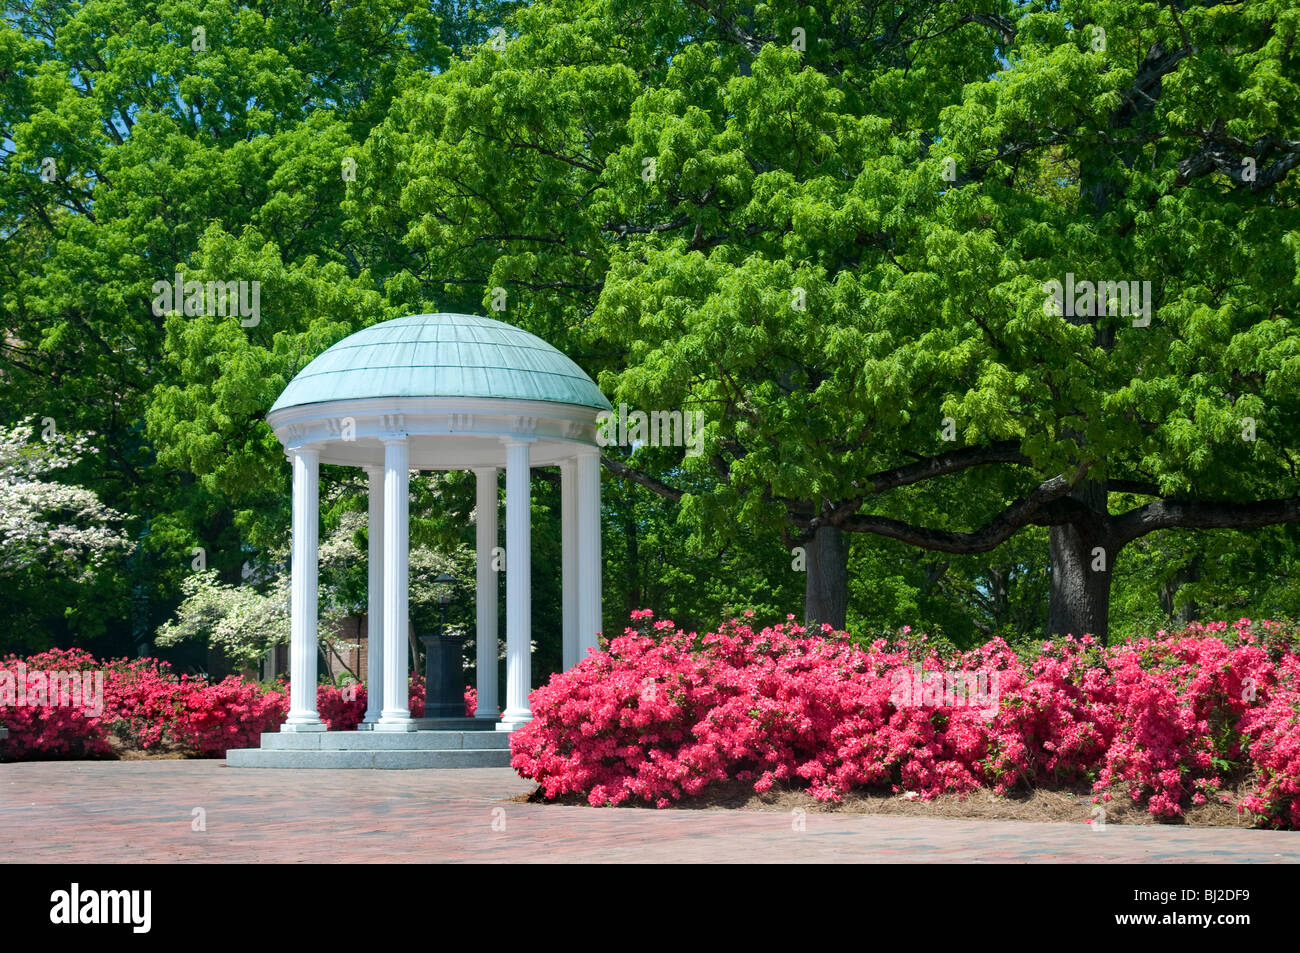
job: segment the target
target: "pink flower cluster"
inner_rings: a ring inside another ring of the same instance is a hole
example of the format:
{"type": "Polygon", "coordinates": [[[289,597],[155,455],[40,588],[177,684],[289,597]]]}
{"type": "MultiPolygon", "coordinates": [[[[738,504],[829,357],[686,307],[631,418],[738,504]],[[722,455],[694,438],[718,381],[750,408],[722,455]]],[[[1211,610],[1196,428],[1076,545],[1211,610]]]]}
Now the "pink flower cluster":
{"type": "Polygon", "coordinates": [[[99,661],[84,650],[53,650],[23,659],[11,656],[0,662],[0,668],[15,676],[23,671],[19,663],[24,663],[29,684],[36,678],[35,672],[96,670],[103,673],[102,710],[84,698],[73,704],[58,704],[52,697],[47,704],[7,705],[0,709],[0,719],[11,732],[0,753],[6,758],[81,757],[110,754],[113,735],[130,747],[149,751],[170,743],[200,757],[222,757],[228,748],[256,745],[261,732],[273,729],[283,722],[288,706],[287,695],[232,676],[216,683],[172,674],[169,664],[153,659],[99,661]]]}
{"type": "MultiPolygon", "coordinates": [[[[287,716],[290,696],[287,682],[268,689],[233,675],[219,682],[173,674],[168,663],[155,659],[98,661],[86,651],[53,649],[24,659],[12,656],[0,661],[0,669],[10,674],[0,685],[8,685],[23,677],[33,688],[49,672],[102,672],[102,710],[88,698],[62,705],[45,693],[38,704],[7,704],[0,695],[0,723],[9,729],[9,738],[0,745],[0,757],[12,760],[58,757],[94,757],[112,754],[111,738],[116,737],[127,747],[147,751],[173,745],[194,756],[221,758],[231,748],[257,747],[261,733],[278,729],[287,716]]],[[[365,714],[368,699],[365,686],[318,686],[318,709],[329,730],[354,730],[365,714]]],[[[423,716],[424,684],[421,676],[410,678],[410,708],[413,717],[423,716]]],[[[475,689],[465,689],[465,715],[472,718],[478,702],[475,689]]],[[[23,692],[24,700],[36,697],[34,692],[23,692]]]]}
{"type": "Polygon", "coordinates": [[[853,789],[882,789],[927,799],[946,793],[962,795],[982,785],[1002,793],[1019,786],[1092,782],[1099,801],[1120,790],[1158,816],[1173,816],[1242,780],[1253,793],[1240,805],[1268,823],[1295,825],[1300,814],[1300,698],[1295,629],[1268,622],[1257,635],[1248,619],[1230,627],[1222,622],[1103,649],[1088,637],[1050,642],[1023,657],[999,639],[970,652],[942,654],[909,630],[896,640],[858,647],[844,633],[809,632],[792,621],[758,630],[736,619],[701,637],[638,609],[624,635],[532,693],[533,721],[511,735],[512,764],[521,775],[537,780],[548,797],[580,792],[595,806],[634,800],[663,806],[726,779],[750,780],[759,792],[782,780],[802,784],[819,800],[837,800],[853,789]],[[900,704],[897,686],[918,666],[928,682],[942,672],[978,674],[998,687],[995,706],[900,704]]]}
{"type": "Polygon", "coordinates": [[[363,720],[368,706],[368,694],[365,686],[353,684],[341,688],[329,685],[318,686],[317,701],[317,708],[321,719],[330,731],[353,730],[363,720]]]}
{"type": "MultiPolygon", "coordinates": [[[[17,703],[20,696],[28,694],[27,689],[34,688],[37,677],[35,673],[84,671],[98,666],[89,654],[78,650],[53,649],[25,659],[11,656],[0,661],[0,671],[8,674],[5,686],[15,685],[23,677],[28,684],[20,687],[12,701],[6,697],[0,711],[0,724],[8,728],[9,738],[0,744],[0,757],[21,758],[37,752],[46,757],[93,757],[109,753],[111,748],[102,719],[87,711],[88,705],[38,705],[17,703]],[[18,662],[25,662],[25,668],[18,666],[18,662]]],[[[105,704],[108,700],[110,679],[106,677],[104,686],[105,704]]]]}
{"type": "MultiPolygon", "coordinates": [[[[363,719],[368,706],[368,692],[364,685],[354,684],[340,688],[322,685],[318,690],[318,712],[329,730],[354,730],[363,719]]],[[[413,717],[418,718],[424,716],[425,687],[423,676],[411,675],[408,691],[408,707],[413,717]]],[[[474,717],[477,706],[477,693],[475,688],[467,687],[464,692],[464,717],[474,717]]]]}
{"type": "Polygon", "coordinates": [[[189,680],[182,675],[181,687],[176,700],[176,718],[170,727],[173,735],[188,751],[200,757],[223,758],[229,749],[259,746],[261,732],[276,730],[287,716],[289,701],[287,694],[264,691],[255,683],[231,676],[217,683],[189,680]]]}
{"type": "Polygon", "coordinates": [[[1108,684],[1096,694],[1113,710],[1114,724],[1096,785],[1098,791],[1126,784],[1132,801],[1145,804],[1154,815],[1179,816],[1188,801],[1197,805],[1219,795],[1234,766],[1242,763],[1243,717],[1258,710],[1275,682],[1275,665],[1267,650],[1251,636],[1249,620],[1243,620],[1227,639],[1214,634],[1226,630],[1226,623],[1190,626],[1185,632],[1116,646],[1107,656],[1108,684]]]}
{"type": "Polygon", "coordinates": [[[1265,819],[1272,826],[1300,829],[1300,659],[1291,654],[1283,659],[1266,702],[1256,706],[1242,721],[1247,756],[1254,766],[1256,778],[1253,792],[1243,800],[1242,807],[1265,819]]]}

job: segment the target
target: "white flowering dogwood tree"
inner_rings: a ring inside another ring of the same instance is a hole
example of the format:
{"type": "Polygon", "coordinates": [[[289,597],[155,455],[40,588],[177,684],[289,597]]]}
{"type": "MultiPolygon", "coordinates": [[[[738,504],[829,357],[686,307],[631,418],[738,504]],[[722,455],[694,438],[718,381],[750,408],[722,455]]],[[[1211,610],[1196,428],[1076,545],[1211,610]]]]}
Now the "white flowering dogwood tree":
{"type": "MultiPolygon", "coordinates": [[[[175,616],[156,631],[156,645],[168,647],[193,639],[218,649],[237,667],[253,667],[275,645],[287,644],[290,638],[290,593],[289,554],[285,549],[268,552],[249,569],[241,585],[223,584],[216,570],[196,571],[182,582],[183,598],[175,616]]],[[[366,514],[345,507],[346,488],[334,487],[327,491],[325,526],[319,549],[319,641],[322,650],[355,678],[360,678],[348,662],[349,654],[358,647],[362,633],[360,617],[367,609],[367,577],[366,514]],[[353,630],[343,623],[355,616],[356,622],[353,630]]],[[[411,553],[410,597],[413,607],[435,606],[439,588],[435,578],[442,572],[458,573],[463,581],[472,579],[468,551],[463,548],[450,556],[428,546],[415,546],[411,553]]],[[[419,656],[413,639],[412,659],[419,656]]],[[[417,624],[428,617],[417,613],[417,624]]]]}
{"type": "Polygon", "coordinates": [[[34,439],[37,427],[34,417],[8,427],[0,426],[0,580],[8,589],[42,589],[57,581],[87,588],[108,565],[130,554],[135,546],[121,527],[124,516],[104,504],[92,489],[55,480],[50,475],[74,466],[84,455],[95,453],[90,434],[65,435],[46,424],[39,439],[34,439]]]}
{"type": "MultiPolygon", "coordinates": [[[[157,630],[155,644],[166,647],[194,639],[220,650],[235,667],[253,667],[274,646],[288,643],[290,636],[290,581],[287,552],[277,551],[268,553],[245,573],[245,580],[237,586],[222,582],[215,568],[195,572],[182,581],[183,598],[175,615],[157,630]]],[[[343,636],[340,626],[331,625],[362,609],[353,594],[356,587],[349,571],[359,563],[364,573],[364,555],[354,538],[365,521],[359,513],[344,513],[333,529],[327,529],[320,548],[320,571],[319,638],[322,649],[337,659],[348,671],[347,655],[358,643],[343,636]]]]}

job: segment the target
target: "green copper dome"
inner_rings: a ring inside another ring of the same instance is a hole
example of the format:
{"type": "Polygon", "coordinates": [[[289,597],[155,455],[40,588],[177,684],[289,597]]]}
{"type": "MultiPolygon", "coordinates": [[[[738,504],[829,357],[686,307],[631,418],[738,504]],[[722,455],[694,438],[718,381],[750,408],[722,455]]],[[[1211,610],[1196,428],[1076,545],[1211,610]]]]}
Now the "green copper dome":
{"type": "Polygon", "coordinates": [[[469,397],[549,401],[607,410],[612,406],[588,376],[572,360],[535,335],[496,320],[463,314],[437,313],[402,317],[370,326],[334,344],[299,372],[280,395],[271,410],[332,401],[368,398],[469,397]]]}

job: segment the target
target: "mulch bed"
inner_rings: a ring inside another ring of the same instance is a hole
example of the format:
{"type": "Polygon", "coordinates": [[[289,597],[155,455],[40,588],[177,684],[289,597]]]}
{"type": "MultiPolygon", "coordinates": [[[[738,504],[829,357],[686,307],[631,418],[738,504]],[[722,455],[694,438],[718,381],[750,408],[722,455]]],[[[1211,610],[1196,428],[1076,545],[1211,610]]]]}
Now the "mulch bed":
{"type": "Polygon", "coordinates": [[[114,752],[108,757],[126,761],[155,760],[183,760],[191,757],[181,747],[176,745],[164,744],[158,748],[146,750],[126,745],[122,740],[115,736],[110,735],[109,743],[114,752]]]}
{"type": "MultiPolygon", "coordinates": [[[[1085,823],[1096,816],[1096,807],[1104,807],[1106,825],[1141,825],[1172,824],[1199,827],[1253,827],[1249,814],[1239,814],[1234,805],[1209,802],[1188,807],[1183,818],[1157,818],[1124,797],[1094,806],[1091,791],[1086,784],[1073,788],[1035,789],[998,795],[981,788],[963,797],[945,795],[929,801],[888,793],[852,792],[839,802],[820,802],[795,785],[778,784],[766,793],[755,793],[751,782],[731,781],[714,784],[702,794],[672,803],[668,809],[705,810],[748,810],[786,812],[801,809],[808,813],[870,814],[972,820],[998,819],[1050,823],[1085,823]]],[[[522,803],[589,806],[585,796],[574,794],[547,801],[538,787],[533,793],[510,799],[522,803]]],[[[653,807],[640,802],[626,802],[619,807],[653,807]]]]}

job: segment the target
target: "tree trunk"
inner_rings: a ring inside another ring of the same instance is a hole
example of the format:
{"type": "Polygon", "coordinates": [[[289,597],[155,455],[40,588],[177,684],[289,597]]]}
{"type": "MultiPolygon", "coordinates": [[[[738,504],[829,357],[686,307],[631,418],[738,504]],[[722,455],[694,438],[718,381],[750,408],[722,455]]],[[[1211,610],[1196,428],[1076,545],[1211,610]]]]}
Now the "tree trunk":
{"type": "Polygon", "coordinates": [[[642,594],[641,574],[639,561],[638,526],[633,508],[630,504],[623,525],[623,532],[626,540],[627,552],[627,595],[626,610],[629,614],[633,611],[646,607],[642,594]]]}
{"type": "Polygon", "coordinates": [[[1113,566],[1120,545],[1106,534],[1106,490],[1099,481],[1088,481],[1070,495],[1088,505],[1097,519],[1049,527],[1049,539],[1051,564],[1050,597],[1048,627],[1050,635],[1078,635],[1091,634],[1105,645],[1108,638],[1108,617],[1113,566]]]}
{"type": "Polygon", "coordinates": [[[848,545],[843,531],[832,527],[820,526],[806,545],[806,568],[805,623],[809,629],[827,622],[836,630],[842,630],[846,625],[848,568],[848,545]]]}
{"type": "Polygon", "coordinates": [[[995,566],[990,566],[987,571],[989,582],[991,609],[995,629],[1009,621],[1009,600],[1010,570],[995,566]]]}
{"type": "Polygon", "coordinates": [[[1161,585],[1158,596],[1162,608],[1167,618],[1177,625],[1186,626],[1197,616],[1197,607],[1194,601],[1187,600],[1181,607],[1176,605],[1178,592],[1186,585],[1199,579],[1199,567],[1200,557],[1197,553],[1188,564],[1178,569],[1175,574],[1161,585]]]}

